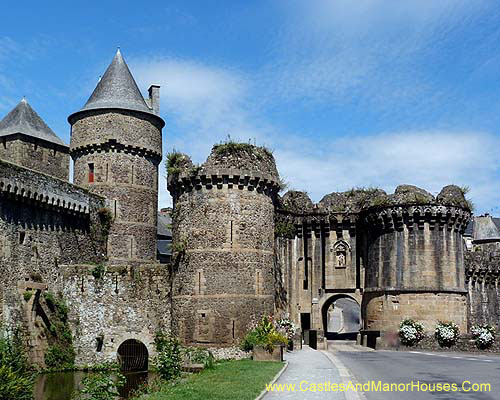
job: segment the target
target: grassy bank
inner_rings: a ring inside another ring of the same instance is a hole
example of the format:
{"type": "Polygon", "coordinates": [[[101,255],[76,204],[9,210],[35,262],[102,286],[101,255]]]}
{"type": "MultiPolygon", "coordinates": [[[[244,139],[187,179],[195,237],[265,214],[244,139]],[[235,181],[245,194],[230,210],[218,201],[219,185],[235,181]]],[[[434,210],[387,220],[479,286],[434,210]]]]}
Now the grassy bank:
{"type": "Polygon", "coordinates": [[[257,362],[250,360],[241,360],[237,361],[226,361],[217,363],[213,369],[205,370],[198,374],[192,374],[182,379],[176,384],[172,386],[164,385],[160,392],[141,397],[141,399],[156,400],[243,400],[254,400],[258,395],[279,371],[282,367],[284,363],[272,362],[257,362]]]}

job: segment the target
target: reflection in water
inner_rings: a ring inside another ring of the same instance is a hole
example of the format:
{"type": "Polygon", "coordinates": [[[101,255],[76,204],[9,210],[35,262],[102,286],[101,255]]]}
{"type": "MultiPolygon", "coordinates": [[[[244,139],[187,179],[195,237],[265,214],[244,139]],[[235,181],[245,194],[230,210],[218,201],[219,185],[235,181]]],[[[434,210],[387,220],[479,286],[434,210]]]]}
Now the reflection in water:
{"type": "MultiPolygon", "coordinates": [[[[70,400],[73,392],[78,389],[80,383],[88,373],[80,371],[72,371],[68,372],[58,372],[39,375],[36,381],[35,388],[35,400],[70,400]]],[[[124,372],[123,374],[126,378],[126,383],[119,391],[123,399],[127,399],[131,394],[135,390],[143,383],[151,380],[155,377],[155,373],[145,372],[124,372]]]]}

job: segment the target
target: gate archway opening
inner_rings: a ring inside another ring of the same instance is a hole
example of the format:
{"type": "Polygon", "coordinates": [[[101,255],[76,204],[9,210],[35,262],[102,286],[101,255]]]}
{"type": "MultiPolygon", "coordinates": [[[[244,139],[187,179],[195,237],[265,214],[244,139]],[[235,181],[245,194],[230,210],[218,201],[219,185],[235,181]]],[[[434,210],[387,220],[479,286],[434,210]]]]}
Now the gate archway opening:
{"type": "Polygon", "coordinates": [[[322,315],[325,337],[330,340],[339,339],[355,339],[361,327],[361,308],[358,302],[353,298],[347,295],[341,295],[333,296],[325,302],[322,308],[322,315]]]}
{"type": "Polygon", "coordinates": [[[134,339],[130,339],[125,341],[119,346],[117,354],[118,362],[122,371],[148,371],[148,360],[149,356],[147,348],[141,341],[134,339]]]}

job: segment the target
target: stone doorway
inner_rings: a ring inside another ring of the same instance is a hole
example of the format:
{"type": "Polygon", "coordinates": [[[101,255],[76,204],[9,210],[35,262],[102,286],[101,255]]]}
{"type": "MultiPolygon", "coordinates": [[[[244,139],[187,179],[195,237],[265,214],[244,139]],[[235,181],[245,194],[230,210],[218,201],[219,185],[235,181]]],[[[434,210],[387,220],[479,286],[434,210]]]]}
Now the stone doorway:
{"type": "Polygon", "coordinates": [[[117,354],[118,362],[122,371],[147,371],[148,367],[148,351],[145,345],[141,341],[134,339],[130,339],[123,342],[119,347],[117,354]]]}
{"type": "Polygon", "coordinates": [[[361,309],[359,303],[353,298],[347,295],[334,295],[326,301],[322,308],[323,330],[324,328],[325,337],[330,340],[335,339],[355,339],[361,327],[361,309]]]}

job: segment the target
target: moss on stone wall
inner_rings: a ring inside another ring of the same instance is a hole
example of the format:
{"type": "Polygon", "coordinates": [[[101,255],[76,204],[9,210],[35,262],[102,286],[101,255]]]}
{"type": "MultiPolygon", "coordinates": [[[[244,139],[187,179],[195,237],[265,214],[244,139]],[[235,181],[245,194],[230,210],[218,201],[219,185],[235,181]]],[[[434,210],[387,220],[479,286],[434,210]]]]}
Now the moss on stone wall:
{"type": "Polygon", "coordinates": [[[287,211],[297,214],[301,214],[311,212],[314,207],[314,205],[309,196],[306,192],[300,191],[295,191],[291,190],[284,194],[281,200],[282,207],[287,211]]]}
{"type": "Polygon", "coordinates": [[[464,208],[473,211],[474,207],[473,203],[465,197],[469,190],[469,187],[461,187],[454,185],[450,185],[443,187],[439,194],[437,195],[436,200],[439,204],[448,205],[464,208]]]}
{"type": "Polygon", "coordinates": [[[253,145],[246,143],[239,143],[229,140],[228,141],[214,145],[210,154],[206,161],[202,166],[203,169],[211,170],[224,169],[234,169],[251,172],[261,175],[268,175],[279,183],[279,177],[274,158],[271,151],[267,147],[253,145]]]}

